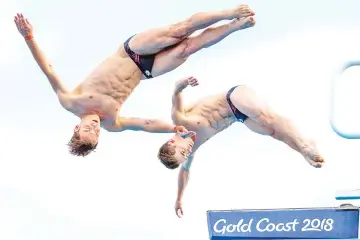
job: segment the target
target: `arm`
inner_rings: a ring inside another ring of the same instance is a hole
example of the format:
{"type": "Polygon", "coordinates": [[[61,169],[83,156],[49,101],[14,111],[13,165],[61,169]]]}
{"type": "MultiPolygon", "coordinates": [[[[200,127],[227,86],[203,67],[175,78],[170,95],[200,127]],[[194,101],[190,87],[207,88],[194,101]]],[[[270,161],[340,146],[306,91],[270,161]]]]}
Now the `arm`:
{"type": "Polygon", "coordinates": [[[190,85],[193,86],[197,86],[198,84],[198,82],[196,78],[192,77],[187,77],[189,78],[182,79],[176,82],[174,90],[172,97],[172,116],[176,116],[176,118],[182,117],[184,112],[183,105],[182,92],[186,87],[190,85]]]}
{"type": "Polygon", "coordinates": [[[180,86],[176,85],[174,89],[174,91],[172,97],[172,115],[179,115],[183,113],[183,104],[182,91],[184,88],[180,86]]]}
{"type": "Polygon", "coordinates": [[[184,192],[189,180],[190,174],[190,167],[192,163],[194,156],[193,154],[189,156],[186,162],[181,168],[179,172],[178,179],[178,186],[177,201],[181,202],[184,192]]]}
{"type": "Polygon", "coordinates": [[[176,214],[178,217],[182,217],[183,213],[182,202],[183,195],[186,187],[188,183],[190,175],[190,166],[193,160],[194,155],[190,155],[187,160],[186,164],[184,164],[181,168],[179,172],[178,179],[178,190],[177,197],[175,205],[175,210],[176,214]]]}
{"type": "Polygon", "coordinates": [[[65,93],[67,92],[63,86],[59,78],[56,74],[52,66],[46,58],[44,54],[39,47],[34,38],[31,39],[27,40],[26,41],[26,42],[32,54],[38,65],[41,69],[48,79],[53,89],[56,93],[65,93]]]}
{"type": "Polygon", "coordinates": [[[57,93],[66,93],[66,92],[54,70],[44,54],[38,45],[33,36],[33,28],[29,21],[21,14],[18,14],[15,18],[15,23],[19,31],[25,39],[26,43],[38,65],[41,69],[48,79],[53,89],[57,93]]]}
{"type": "Polygon", "coordinates": [[[121,118],[119,117],[116,126],[117,124],[117,129],[121,130],[125,130],[142,131],[153,133],[176,133],[179,129],[177,126],[161,120],[155,119],[130,118],[121,118]]]}

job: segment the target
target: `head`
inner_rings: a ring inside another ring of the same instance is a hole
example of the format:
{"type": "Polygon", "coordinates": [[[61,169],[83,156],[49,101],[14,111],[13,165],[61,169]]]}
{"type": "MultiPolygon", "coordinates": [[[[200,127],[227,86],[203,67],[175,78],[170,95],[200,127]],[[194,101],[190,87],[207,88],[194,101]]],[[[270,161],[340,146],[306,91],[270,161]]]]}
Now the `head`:
{"type": "Polygon", "coordinates": [[[168,141],[160,147],[158,154],[158,157],[161,162],[169,169],[176,169],[180,165],[186,161],[188,156],[191,154],[194,142],[192,138],[188,138],[184,139],[179,136],[176,134],[172,139],[168,141]]]}
{"type": "Polygon", "coordinates": [[[98,139],[100,132],[100,119],[98,115],[88,115],[81,118],[80,124],[75,126],[73,135],[71,139],[68,144],[69,150],[70,153],[77,156],[83,156],[83,157],[87,155],[96,149],[98,143],[98,139]]]}

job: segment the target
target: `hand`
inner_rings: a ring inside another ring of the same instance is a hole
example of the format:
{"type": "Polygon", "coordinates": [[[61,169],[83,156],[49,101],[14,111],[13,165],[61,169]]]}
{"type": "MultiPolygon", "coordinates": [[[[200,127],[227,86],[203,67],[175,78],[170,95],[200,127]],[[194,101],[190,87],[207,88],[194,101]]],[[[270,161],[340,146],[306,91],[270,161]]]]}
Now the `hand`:
{"type": "Polygon", "coordinates": [[[177,200],[175,204],[175,210],[176,214],[180,219],[183,215],[182,202],[178,200],[177,200]]]}
{"type": "Polygon", "coordinates": [[[186,87],[190,85],[190,86],[194,87],[198,85],[199,85],[198,80],[194,77],[187,77],[189,78],[185,78],[177,81],[176,83],[176,87],[178,90],[182,90],[186,88],[186,87]]]}
{"type": "Polygon", "coordinates": [[[33,27],[26,17],[25,19],[23,15],[18,13],[14,18],[14,21],[16,25],[18,30],[23,37],[28,37],[33,35],[33,27]]]}
{"type": "Polygon", "coordinates": [[[193,131],[189,131],[183,126],[175,126],[174,130],[176,131],[178,135],[184,139],[191,137],[196,135],[197,134],[193,131]]]}
{"type": "Polygon", "coordinates": [[[188,131],[186,132],[178,132],[178,135],[184,139],[197,135],[196,134],[194,131],[188,131]]]}

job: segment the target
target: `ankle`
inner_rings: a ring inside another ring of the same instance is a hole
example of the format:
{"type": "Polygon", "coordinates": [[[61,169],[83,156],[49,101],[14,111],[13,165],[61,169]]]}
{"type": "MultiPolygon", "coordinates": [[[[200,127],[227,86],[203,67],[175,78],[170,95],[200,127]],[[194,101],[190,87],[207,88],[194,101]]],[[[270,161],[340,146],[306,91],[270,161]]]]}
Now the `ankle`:
{"type": "Polygon", "coordinates": [[[222,15],[222,20],[231,20],[237,17],[236,12],[232,9],[226,9],[228,10],[224,10],[220,12],[221,17],[222,15]]]}

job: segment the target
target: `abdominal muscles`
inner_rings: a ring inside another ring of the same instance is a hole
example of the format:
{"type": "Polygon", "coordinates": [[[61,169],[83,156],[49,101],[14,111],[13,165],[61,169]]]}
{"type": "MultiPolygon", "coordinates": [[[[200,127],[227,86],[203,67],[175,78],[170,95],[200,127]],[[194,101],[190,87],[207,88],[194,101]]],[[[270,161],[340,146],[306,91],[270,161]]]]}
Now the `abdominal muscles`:
{"type": "Polygon", "coordinates": [[[121,105],[127,99],[134,89],[139,83],[142,76],[141,72],[133,62],[130,58],[125,58],[120,56],[117,54],[110,57],[100,64],[89,76],[82,85],[82,93],[93,92],[102,95],[106,95],[112,98],[121,105]]]}
{"type": "Polygon", "coordinates": [[[221,95],[214,96],[204,99],[197,103],[187,110],[186,114],[190,117],[193,116],[199,119],[197,123],[197,128],[195,131],[197,132],[196,139],[198,142],[198,144],[202,144],[218,133],[224,130],[234,123],[236,119],[231,111],[230,107],[229,107],[224,94],[219,94],[221,95]]]}

